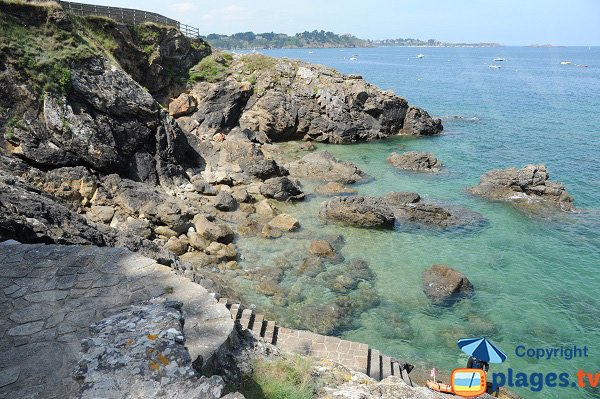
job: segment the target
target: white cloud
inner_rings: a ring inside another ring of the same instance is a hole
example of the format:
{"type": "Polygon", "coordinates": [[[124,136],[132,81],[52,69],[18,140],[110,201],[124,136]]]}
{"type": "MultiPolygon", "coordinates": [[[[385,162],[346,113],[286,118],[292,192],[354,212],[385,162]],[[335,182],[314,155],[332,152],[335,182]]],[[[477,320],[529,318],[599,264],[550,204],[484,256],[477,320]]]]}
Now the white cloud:
{"type": "Polygon", "coordinates": [[[203,22],[211,22],[216,24],[224,22],[237,22],[247,20],[251,14],[247,8],[234,4],[221,8],[212,10],[207,13],[202,15],[200,18],[203,22]]]}
{"type": "Polygon", "coordinates": [[[170,11],[177,13],[184,13],[189,12],[195,9],[195,5],[193,3],[189,2],[183,2],[181,3],[177,3],[170,5],[170,11]]]}

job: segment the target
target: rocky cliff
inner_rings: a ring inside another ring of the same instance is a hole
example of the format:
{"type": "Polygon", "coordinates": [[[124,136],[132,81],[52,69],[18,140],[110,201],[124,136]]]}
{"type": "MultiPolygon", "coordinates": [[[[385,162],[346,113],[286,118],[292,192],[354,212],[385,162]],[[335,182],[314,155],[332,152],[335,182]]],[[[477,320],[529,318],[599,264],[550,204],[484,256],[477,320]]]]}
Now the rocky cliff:
{"type": "Polygon", "coordinates": [[[357,75],[344,75],[330,68],[294,60],[272,58],[257,54],[230,57],[218,54],[204,60],[193,70],[198,81],[187,94],[176,100],[177,107],[170,109],[173,116],[179,116],[178,121],[184,130],[200,135],[210,135],[220,132],[225,132],[237,126],[266,134],[273,141],[300,139],[334,143],[347,143],[384,138],[393,135],[436,135],[443,129],[440,120],[431,118],[427,112],[417,107],[411,106],[404,99],[370,84],[357,75]],[[184,108],[178,104],[188,104],[184,108]]]}

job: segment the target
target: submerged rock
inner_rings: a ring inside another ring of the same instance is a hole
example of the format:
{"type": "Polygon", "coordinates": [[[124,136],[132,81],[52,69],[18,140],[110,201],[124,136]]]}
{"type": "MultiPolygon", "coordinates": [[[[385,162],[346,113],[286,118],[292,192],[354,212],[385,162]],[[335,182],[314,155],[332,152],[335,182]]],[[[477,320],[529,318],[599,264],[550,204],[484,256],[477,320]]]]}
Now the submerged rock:
{"type": "Polygon", "coordinates": [[[291,175],[297,177],[301,177],[345,184],[353,184],[366,178],[366,174],[355,165],[349,162],[342,162],[337,160],[333,155],[326,151],[318,151],[306,155],[300,160],[287,164],[286,167],[291,175]]]}
{"type": "Polygon", "coordinates": [[[325,240],[313,240],[309,247],[309,253],[315,255],[319,257],[329,258],[333,258],[337,255],[335,250],[329,242],[325,240]]]}
{"type": "Polygon", "coordinates": [[[395,218],[393,213],[389,206],[380,198],[364,196],[352,196],[348,197],[336,197],[321,204],[319,215],[324,221],[332,221],[359,227],[375,228],[374,227],[393,229],[395,218]]]}
{"type": "Polygon", "coordinates": [[[493,170],[486,173],[481,177],[479,185],[471,188],[467,191],[475,195],[494,200],[510,201],[520,205],[525,205],[533,203],[532,205],[549,205],[563,210],[568,211],[573,209],[573,199],[562,184],[550,181],[547,169],[544,165],[527,165],[523,168],[518,170],[515,168],[509,168],[501,170],[493,170]]]}
{"type": "Polygon", "coordinates": [[[473,287],[470,281],[461,273],[455,270],[446,265],[440,264],[431,267],[423,272],[423,289],[428,298],[435,304],[442,305],[448,305],[465,296],[473,293],[473,287]]]}
{"type": "Polygon", "coordinates": [[[441,162],[432,154],[426,152],[408,151],[401,154],[394,152],[386,160],[398,169],[405,170],[423,172],[430,172],[434,173],[439,171],[442,166],[441,162]]]}
{"type": "Polygon", "coordinates": [[[323,185],[317,186],[314,191],[318,194],[325,196],[351,195],[357,194],[357,190],[347,187],[340,183],[330,182],[323,185]]]}

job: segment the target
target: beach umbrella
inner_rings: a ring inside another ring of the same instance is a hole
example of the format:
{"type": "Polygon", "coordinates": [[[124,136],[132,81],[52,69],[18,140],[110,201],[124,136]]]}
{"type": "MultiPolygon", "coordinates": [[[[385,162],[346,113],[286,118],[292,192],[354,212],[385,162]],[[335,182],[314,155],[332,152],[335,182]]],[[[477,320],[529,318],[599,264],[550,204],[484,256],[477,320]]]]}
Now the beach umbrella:
{"type": "Polygon", "coordinates": [[[464,338],[458,340],[458,347],[468,355],[488,363],[501,363],[507,359],[507,355],[501,350],[485,338],[481,337],[479,338],[464,338]]]}

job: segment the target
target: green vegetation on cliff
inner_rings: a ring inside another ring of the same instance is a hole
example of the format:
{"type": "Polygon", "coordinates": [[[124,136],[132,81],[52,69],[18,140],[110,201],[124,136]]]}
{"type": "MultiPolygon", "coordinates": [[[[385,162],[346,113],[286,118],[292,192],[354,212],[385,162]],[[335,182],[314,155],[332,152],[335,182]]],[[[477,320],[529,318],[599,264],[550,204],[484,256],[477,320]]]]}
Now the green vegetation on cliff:
{"type": "Polygon", "coordinates": [[[315,363],[311,358],[298,356],[287,356],[272,360],[258,358],[252,364],[252,374],[242,382],[241,391],[247,399],[308,399],[313,398],[316,388],[311,376],[311,370],[315,363]]]}
{"type": "Polygon", "coordinates": [[[204,38],[214,47],[224,49],[241,49],[274,48],[321,48],[354,47],[369,47],[373,46],[367,41],[348,34],[339,35],[332,32],[314,30],[310,32],[307,31],[290,36],[282,33],[263,33],[257,34],[250,32],[237,33],[229,36],[228,35],[210,34],[204,38]]]}

